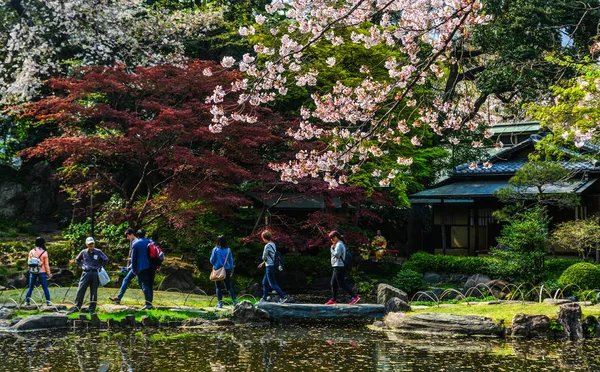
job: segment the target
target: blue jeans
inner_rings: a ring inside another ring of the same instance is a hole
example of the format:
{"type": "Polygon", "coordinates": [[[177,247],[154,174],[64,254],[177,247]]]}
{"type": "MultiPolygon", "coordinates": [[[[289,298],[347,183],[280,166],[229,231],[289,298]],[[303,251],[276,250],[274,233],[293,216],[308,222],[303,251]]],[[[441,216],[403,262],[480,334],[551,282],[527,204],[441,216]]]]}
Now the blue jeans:
{"type": "Polygon", "coordinates": [[[283,292],[276,282],[275,277],[275,270],[276,270],[275,266],[266,266],[266,271],[262,282],[263,288],[263,299],[266,300],[268,295],[271,291],[271,290],[275,290],[278,295],[282,298],[285,296],[283,292]]]}
{"type": "Polygon", "coordinates": [[[31,295],[36,283],[38,278],[39,278],[40,284],[41,284],[47,301],[50,301],[50,294],[48,288],[47,279],[47,275],[46,273],[42,273],[36,274],[30,273],[29,280],[29,287],[26,296],[26,302],[29,302],[30,300],[31,295]]]}
{"type": "Polygon", "coordinates": [[[119,292],[117,296],[118,299],[121,300],[129,286],[130,282],[135,276],[132,269],[130,269],[127,273],[127,274],[124,278],[119,292]]]}
{"type": "MultiPolygon", "coordinates": [[[[226,272],[226,276],[223,282],[228,291],[231,296],[233,301],[237,300],[236,299],[236,295],[232,286],[231,280],[230,275],[231,277],[231,270],[225,270],[226,272]]],[[[222,300],[222,289],[220,283],[221,282],[215,282],[217,299],[220,303],[222,300]]]]}

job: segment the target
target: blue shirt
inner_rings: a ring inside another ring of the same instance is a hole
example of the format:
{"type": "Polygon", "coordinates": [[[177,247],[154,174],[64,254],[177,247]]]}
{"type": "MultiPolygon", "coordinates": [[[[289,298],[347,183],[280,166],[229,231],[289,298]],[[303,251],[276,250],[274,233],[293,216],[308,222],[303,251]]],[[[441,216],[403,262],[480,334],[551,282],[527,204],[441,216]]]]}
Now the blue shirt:
{"type": "Polygon", "coordinates": [[[108,263],[108,257],[100,250],[95,248],[91,254],[87,248],[86,248],[80,252],[76,258],[76,263],[81,266],[83,270],[98,270],[104,266],[108,263]]]}
{"type": "Polygon", "coordinates": [[[231,270],[233,273],[234,264],[232,252],[229,248],[215,247],[212,251],[210,261],[213,266],[215,270],[223,267],[227,270],[231,270]],[[227,257],[227,261],[225,262],[226,257],[227,257]]]}
{"type": "Polygon", "coordinates": [[[140,271],[153,267],[150,262],[149,252],[148,248],[149,240],[144,238],[138,240],[133,244],[131,258],[132,258],[131,265],[132,269],[136,275],[140,273],[140,271]]]}

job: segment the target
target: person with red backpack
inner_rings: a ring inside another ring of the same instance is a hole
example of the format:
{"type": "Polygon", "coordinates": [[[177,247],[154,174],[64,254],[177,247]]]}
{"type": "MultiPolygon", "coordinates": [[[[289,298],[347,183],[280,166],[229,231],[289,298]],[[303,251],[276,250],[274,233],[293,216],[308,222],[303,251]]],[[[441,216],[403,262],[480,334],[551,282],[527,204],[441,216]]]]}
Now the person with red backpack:
{"type": "Polygon", "coordinates": [[[154,308],[153,303],[153,290],[154,280],[157,268],[156,263],[151,260],[150,253],[151,247],[150,245],[151,241],[145,237],[145,231],[140,229],[137,234],[138,240],[132,245],[131,265],[134,275],[137,275],[138,282],[144,294],[145,300],[145,305],[139,310],[149,310],[154,308]]]}
{"type": "Polygon", "coordinates": [[[45,245],[45,239],[39,236],[35,241],[35,247],[29,252],[28,259],[29,283],[29,287],[26,296],[25,305],[30,307],[30,301],[31,295],[38,279],[43,289],[46,300],[46,306],[52,306],[52,304],[48,287],[47,280],[52,276],[50,271],[48,254],[45,245]]]}

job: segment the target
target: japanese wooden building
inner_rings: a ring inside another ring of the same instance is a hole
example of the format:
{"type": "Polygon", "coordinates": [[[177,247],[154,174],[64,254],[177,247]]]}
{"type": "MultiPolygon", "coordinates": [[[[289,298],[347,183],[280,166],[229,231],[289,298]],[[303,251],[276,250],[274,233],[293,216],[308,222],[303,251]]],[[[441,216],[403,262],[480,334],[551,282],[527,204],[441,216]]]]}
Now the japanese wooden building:
{"type": "MultiPolygon", "coordinates": [[[[534,149],[535,144],[542,139],[542,135],[535,134],[512,147],[496,154],[487,159],[493,165],[489,168],[483,167],[483,162],[478,163],[476,168],[467,163],[456,167],[449,177],[431,188],[411,195],[412,205],[426,205],[431,208],[433,217],[433,227],[428,246],[422,248],[435,254],[474,255],[484,252],[497,245],[496,239],[499,235],[502,227],[492,217],[492,212],[503,207],[502,203],[494,196],[494,192],[504,187],[509,187],[508,180],[528,161],[528,156],[534,149]]],[[[572,172],[571,182],[549,185],[544,193],[575,193],[581,197],[581,205],[573,209],[550,208],[552,226],[563,221],[585,218],[600,211],[600,182],[596,182],[600,176],[600,166],[579,156],[591,151],[597,153],[599,149],[589,146],[583,146],[578,153],[569,152],[559,163],[572,172]]],[[[525,193],[538,193],[536,189],[530,188],[525,193]]]]}

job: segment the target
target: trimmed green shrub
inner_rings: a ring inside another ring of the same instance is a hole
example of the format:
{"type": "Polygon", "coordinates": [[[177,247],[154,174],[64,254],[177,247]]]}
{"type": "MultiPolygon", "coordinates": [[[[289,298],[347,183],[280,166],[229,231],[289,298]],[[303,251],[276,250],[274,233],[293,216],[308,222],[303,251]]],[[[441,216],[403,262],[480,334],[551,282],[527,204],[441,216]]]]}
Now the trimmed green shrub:
{"type": "Polygon", "coordinates": [[[416,271],[409,269],[403,269],[393,278],[390,284],[395,287],[401,289],[410,294],[414,294],[416,292],[425,288],[425,283],[422,274],[416,271]]]}
{"type": "Polygon", "coordinates": [[[582,289],[596,289],[600,288],[600,269],[596,265],[589,263],[583,262],[572,265],[565,270],[558,280],[562,285],[566,285],[573,284],[578,285],[582,289]]]}
{"type": "Polygon", "coordinates": [[[444,273],[474,274],[478,273],[492,275],[496,274],[489,269],[490,264],[495,260],[488,257],[471,257],[455,256],[433,255],[423,252],[417,252],[411,256],[409,260],[402,265],[403,270],[406,269],[413,270],[422,274],[427,272],[444,273]]]}

